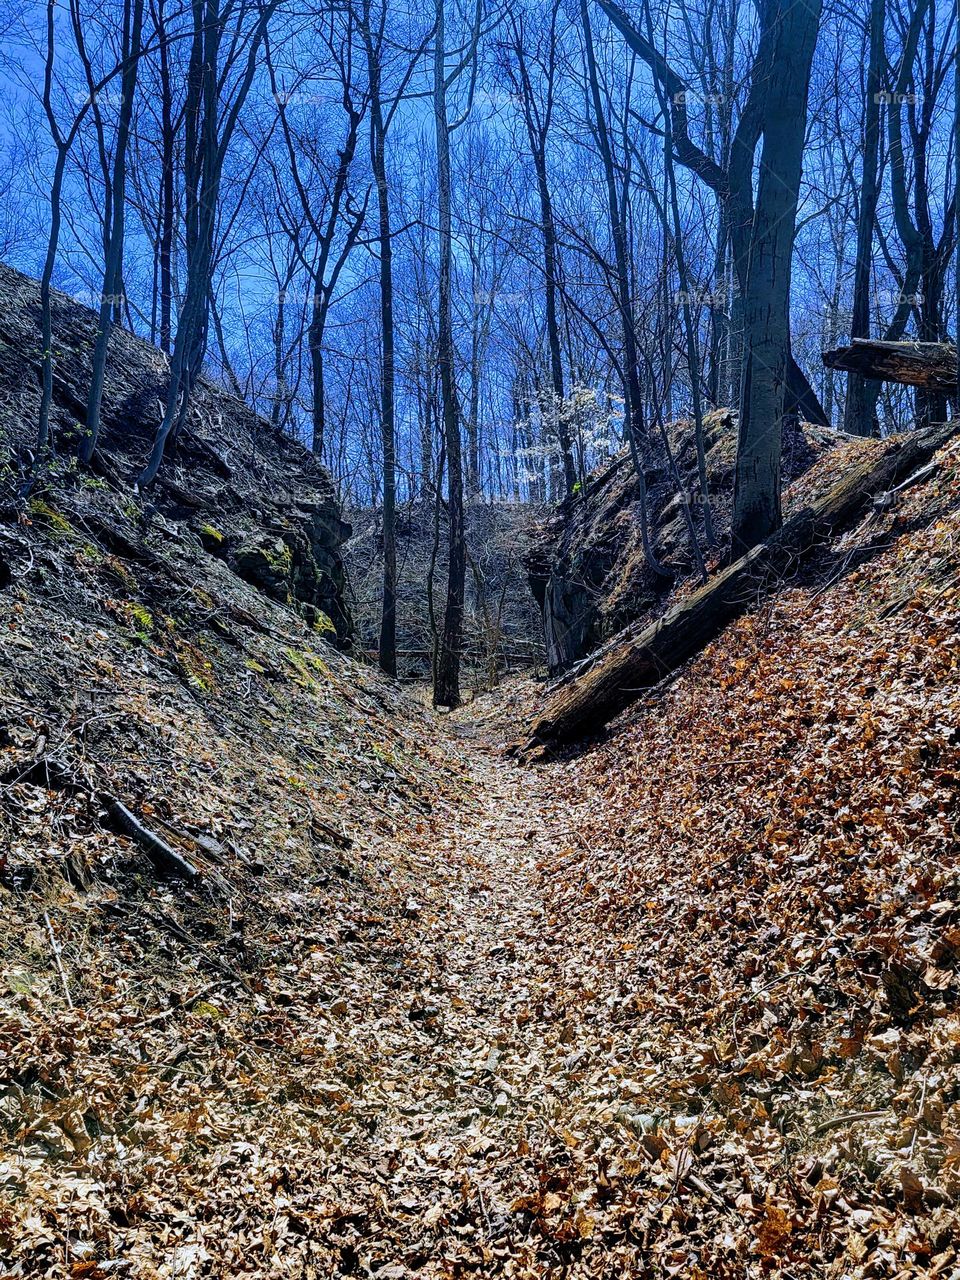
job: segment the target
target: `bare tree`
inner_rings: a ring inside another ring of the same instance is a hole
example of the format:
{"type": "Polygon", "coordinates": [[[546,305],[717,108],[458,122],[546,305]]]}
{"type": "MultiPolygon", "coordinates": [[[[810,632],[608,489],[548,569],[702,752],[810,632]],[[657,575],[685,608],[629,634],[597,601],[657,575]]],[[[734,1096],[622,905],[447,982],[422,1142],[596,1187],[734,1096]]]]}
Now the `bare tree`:
{"type": "MultiPolygon", "coordinates": [[[[877,215],[881,116],[881,90],[884,54],[885,0],[871,0],[869,24],[869,48],[864,117],[862,173],[859,196],[856,258],[850,333],[853,338],[868,337],[870,332],[870,303],[874,229],[877,215]]],[[[879,386],[870,387],[862,375],[854,374],[849,376],[844,413],[844,429],[851,434],[866,436],[874,434],[874,412],[879,386]]]]}
{"type": "Polygon", "coordinates": [[[440,378],[441,408],[446,457],[448,538],[448,571],[445,609],[435,668],[433,699],[435,706],[456,707],[460,702],[460,673],[466,564],[465,551],[463,475],[460,411],[456,382],[452,303],[453,269],[451,137],[464,122],[471,107],[477,72],[477,51],[482,29],[484,0],[477,0],[464,44],[450,51],[447,45],[447,0],[436,0],[433,69],[433,106],[437,159],[439,270],[437,356],[440,378]],[[449,93],[465,73],[470,73],[466,109],[456,120],[450,120],[449,93]]]}
{"type": "MultiPolygon", "coordinates": [[[[697,145],[690,135],[687,102],[697,95],[648,39],[641,34],[614,0],[596,0],[599,6],[658,80],[670,104],[672,137],[676,161],[693,172],[714,192],[722,203],[738,287],[745,296],[753,219],[753,171],[755,151],[762,131],[763,107],[771,71],[764,63],[759,50],[750,74],[750,88],[731,141],[729,161],[725,167],[697,145]]],[[[828,425],[824,412],[808,380],[789,351],[787,356],[786,375],[791,406],[807,420],[828,425]]]]}
{"type": "Polygon", "coordinates": [[[145,488],[156,479],[169,437],[176,436],[186,418],[192,391],[199,376],[207,344],[215,230],[224,165],[245,102],[251,88],[268,26],[280,0],[228,0],[221,12],[219,0],[192,0],[192,36],[185,113],[185,142],[184,146],[186,282],[184,298],[178,315],[164,415],[156,433],[149,459],[138,477],[138,485],[145,488]]]}
{"type": "Polygon", "coordinates": [[[126,205],[126,184],[127,152],[140,56],[143,18],[143,0],[124,0],[121,46],[122,73],[120,83],[120,100],[114,150],[109,221],[105,224],[105,259],[96,338],[88,395],[86,429],[79,451],[81,461],[89,465],[97,445],[100,427],[100,414],[108,346],[113,316],[121,295],[126,205]]]}
{"type": "Polygon", "coordinates": [[[655,573],[668,573],[657,557],[650,532],[646,488],[646,476],[642,451],[645,445],[646,429],[643,412],[642,376],[634,321],[623,207],[617,188],[616,174],[597,69],[592,31],[587,0],[581,0],[581,15],[588,83],[593,110],[592,126],[602,161],[610,229],[614,251],[614,278],[622,341],[622,364],[625,431],[640,489],[641,534],[645,558],[655,573]]]}
{"type": "Polygon", "coordinates": [[[540,27],[540,14],[534,13],[534,22],[540,29],[539,38],[535,37],[533,52],[527,51],[529,36],[523,10],[514,11],[509,18],[510,39],[504,42],[502,66],[521,108],[536,180],[543,254],[544,310],[549,357],[552,398],[550,413],[555,422],[561,454],[566,495],[571,496],[577,480],[568,426],[564,410],[564,380],[558,309],[559,249],[547,157],[547,148],[555,108],[558,46],[559,0],[550,0],[548,22],[540,27]],[[534,85],[534,68],[538,74],[536,92],[534,85]]]}

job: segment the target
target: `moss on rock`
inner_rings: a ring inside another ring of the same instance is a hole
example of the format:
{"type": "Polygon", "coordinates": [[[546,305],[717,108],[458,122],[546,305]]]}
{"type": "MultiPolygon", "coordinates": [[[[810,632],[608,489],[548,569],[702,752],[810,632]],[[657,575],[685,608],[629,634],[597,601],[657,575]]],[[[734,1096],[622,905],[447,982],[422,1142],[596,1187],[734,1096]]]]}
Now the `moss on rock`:
{"type": "Polygon", "coordinates": [[[209,554],[219,557],[224,556],[226,549],[226,535],[214,526],[206,523],[199,526],[198,533],[202,546],[209,554]]]}
{"type": "Polygon", "coordinates": [[[31,519],[46,529],[49,533],[59,536],[64,536],[74,533],[73,527],[62,513],[45,501],[39,498],[35,498],[30,501],[28,509],[31,519]]]}
{"type": "Polygon", "coordinates": [[[289,603],[292,595],[292,579],[293,555],[290,547],[280,535],[274,537],[255,535],[244,540],[234,554],[233,564],[238,575],[271,597],[284,603],[289,603]]]}

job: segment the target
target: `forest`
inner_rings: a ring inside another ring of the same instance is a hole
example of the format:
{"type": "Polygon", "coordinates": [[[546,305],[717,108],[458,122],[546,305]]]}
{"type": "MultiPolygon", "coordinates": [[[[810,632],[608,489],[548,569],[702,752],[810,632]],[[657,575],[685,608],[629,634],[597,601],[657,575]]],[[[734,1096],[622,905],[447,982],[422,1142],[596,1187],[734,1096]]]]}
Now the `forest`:
{"type": "Polygon", "coordinates": [[[960,1274],[960,23],[949,0],[276,0],[0,0],[0,1277],[542,1277],[546,1280],[860,1280],[960,1274]]]}
{"type": "MultiPolygon", "coordinates": [[[[746,550],[779,523],[779,422],[792,416],[866,437],[945,419],[948,386],[907,390],[821,360],[845,339],[943,343],[956,327],[956,13],[938,1],[872,4],[868,13],[821,5],[676,4],[629,15],[615,5],[543,6],[440,5],[423,16],[369,4],[300,9],[282,4],[48,6],[44,16],[11,8],[6,16],[2,256],[40,279],[44,389],[38,413],[36,458],[46,451],[55,363],[48,294],[55,283],[99,312],[79,458],[87,466],[97,446],[106,351],[114,324],[144,336],[172,358],[161,420],[139,484],[149,485],[189,411],[192,386],[203,367],[280,429],[304,441],[328,467],[346,506],[378,509],[383,530],[380,666],[396,672],[396,509],[418,499],[444,503],[446,574],[431,605],[437,704],[457,703],[464,589],[464,507],[476,502],[549,503],[575,497],[596,465],[628,443],[637,472],[666,464],[663,425],[685,415],[696,424],[697,478],[676,477],[697,564],[718,546],[704,459],[703,413],[719,405],[740,409],[733,538],[746,550]]],[[[654,572],[662,569],[649,536],[645,552],[654,572]]]]}

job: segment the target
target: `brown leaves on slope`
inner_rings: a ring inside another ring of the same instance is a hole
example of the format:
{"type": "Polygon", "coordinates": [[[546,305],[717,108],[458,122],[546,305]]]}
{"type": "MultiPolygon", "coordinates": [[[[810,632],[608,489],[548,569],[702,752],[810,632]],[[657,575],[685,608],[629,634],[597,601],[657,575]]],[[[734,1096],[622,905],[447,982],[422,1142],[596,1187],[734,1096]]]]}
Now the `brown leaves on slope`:
{"type": "Polygon", "coordinates": [[[956,840],[960,778],[960,486],[954,445],[936,477],[823,555],[817,582],[782,593],[769,607],[732,627],[671,685],[626,718],[603,747],[555,767],[556,780],[575,809],[572,845],[542,874],[555,929],[578,944],[564,968],[569,1016],[594,1037],[603,1028],[644,1063],[631,1105],[651,1126],[697,1159],[704,1134],[710,1153],[701,1158],[702,1179],[718,1199],[700,1197],[699,1226],[686,1222],[679,1273],[746,1274],[765,1261],[799,1275],[884,1276],[955,1268],[953,1206],[960,1195],[960,951],[960,849],[956,840]]]}

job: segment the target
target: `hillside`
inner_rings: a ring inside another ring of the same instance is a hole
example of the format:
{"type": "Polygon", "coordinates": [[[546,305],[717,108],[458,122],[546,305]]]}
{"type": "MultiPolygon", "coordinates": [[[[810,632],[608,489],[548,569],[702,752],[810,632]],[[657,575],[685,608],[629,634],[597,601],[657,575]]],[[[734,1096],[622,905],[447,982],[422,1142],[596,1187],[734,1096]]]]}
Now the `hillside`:
{"type": "Polygon", "coordinates": [[[455,749],[430,742],[426,713],[333,649],[288,606],[266,599],[211,556],[186,579],[173,542],[157,553],[149,568],[98,552],[60,516],[2,531],[12,578],[0,595],[2,946],[5,987],[0,1042],[5,1157],[0,1175],[0,1254],[15,1274],[107,1275],[118,1259],[139,1276],[196,1274],[204,1259],[226,1274],[268,1274],[278,1255],[315,1257],[313,1222],[325,1237],[323,1258],[350,1259],[358,1236],[354,1184],[341,1165],[347,1150],[374,1171],[384,1072],[406,1070],[394,1056],[430,1040],[412,1019],[427,1018],[433,968],[416,935],[431,894],[420,851],[465,783],[455,749]],[[184,878],[118,814],[117,801],[194,872],[184,878]]]}
{"type": "MultiPolygon", "coordinates": [[[[669,453],[655,435],[648,444],[651,456],[646,467],[646,504],[653,548],[666,572],[655,573],[644,554],[641,530],[641,492],[629,450],[625,448],[588,478],[582,490],[565,508],[542,520],[530,535],[527,562],[530,585],[540,608],[546,639],[547,659],[550,674],[560,674],[629,624],[657,615],[681,586],[697,578],[671,458],[688,492],[699,496],[695,435],[692,422],[682,419],[665,427],[669,453]]],[[[728,546],[737,434],[737,415],[724,409],[707,413],[704,424],[707,479],[716,545],[705,557],[715,567],[728,546]]],[[[783,444],[782,471],[785,486],[801,477],[822,455],[845,441],[843,435],[805,423],[787,432],[783,444]]],[[[703,540],[703,514],[696,506],[691,513],[699,537],[703,540]]]]}
{"type": "MultiPolygon", "coordinates": [[[[551,931],[563,940],[563,991],[557,1016],[567,1018],[583,1081],[605,1101],[614,1134],[633,1133],[632,1164],[618,1161],[616,1186],[631,1185],[613,1217],[647,1243],[671,1275],[952,1276],[957,1266],[960,1149],[960,844],[958,828],[960,777],[960,444],[952,443],[929,474],[825,548],[790,586],[725,631],[703,654],[613,723],[606,739],[548,768],[568,807],[566,840],[542,875],[551,931]]],[[[572,1195],[596,1179],[589,1160],[574,1155],[564,1185],[572,1195]]],[[[811,496],[803,481],[792,501],[811,496]]]]}
{"type": "MultiPolygon", "coordinates": [[[[144,540],[165,543],[172,539],[188,559],[202,548],[224,561],[237,573],[279,601],[295,601],[313,622],[325,615],[344,644],[352,635],[340,548],[350,529],[343,522],[330,479],[315,458],[298,443],[282,435],[238,398],[207,379],[200,379],[185,428],[145,502],[133,495],[133,482],[145,460],[160,418],[167,381],[168,359],[156,348],[122,330],[112,331],[104,393],[100,447],[92,477],[75,473],[78,424],[86,419],[86,392],[97,322],[95,314],[64,294],[53,293],[54,348],[54,395],[50,421],[57,455],[50,476],[41,476],[33,508],[41,523],[56,524],[56,513],[45,515],[43,489],[47,479],[57,484],[94,543],[127,559],[144,540]]],[[[30,469],[40,396],[39,288],[36,282],[0,263],[0,500],[10,515],[15,491],[30,469]]]]}

